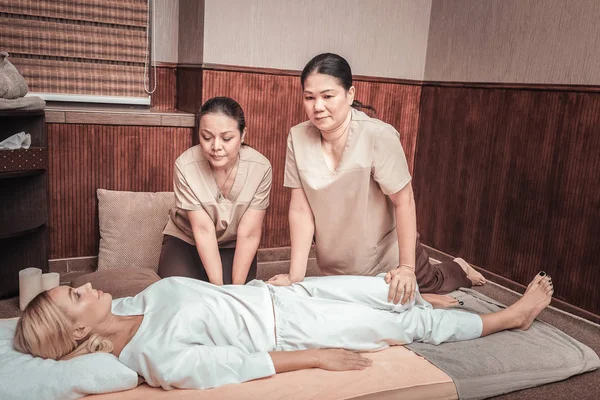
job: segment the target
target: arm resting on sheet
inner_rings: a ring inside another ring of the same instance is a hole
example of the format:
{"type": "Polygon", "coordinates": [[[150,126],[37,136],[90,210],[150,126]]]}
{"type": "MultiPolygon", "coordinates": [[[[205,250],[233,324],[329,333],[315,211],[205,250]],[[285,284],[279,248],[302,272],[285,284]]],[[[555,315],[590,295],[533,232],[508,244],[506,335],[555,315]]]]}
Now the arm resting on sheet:
{"type": "Polygon", "coordinates": [[[348,370],[363,369],[371,365],[371,360],[357,353],[339,349],[317,349],[285,352],[281,351],[251,353],[233,346],[209,346],[198,345],[167,352],[159,358],[155,357],[151,370],[147,371],[145,378],[151,386],[160,386],[167,390],[175,388],[190,389],[206,389],[263,378],[279,373],[304,369],[317,368],[340,371],[348,370]]]}
{"type": "Polygon", "coordinates": [[[340,349],[309,349],[311,350],[293,351],[286,352],[282,351],[269,352],[277,373],[314,368],[318,368],[335,371],[339,371],[363,369],[371,365],[371,360],[357,353],[351,351],[340,349]]]}

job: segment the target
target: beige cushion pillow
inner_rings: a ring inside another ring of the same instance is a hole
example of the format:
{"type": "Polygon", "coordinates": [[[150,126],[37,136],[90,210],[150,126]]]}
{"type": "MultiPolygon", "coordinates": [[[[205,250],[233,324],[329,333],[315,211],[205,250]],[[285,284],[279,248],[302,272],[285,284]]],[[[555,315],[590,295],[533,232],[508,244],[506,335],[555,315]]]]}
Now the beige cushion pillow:
{"type": "Polygon", "coordinates": [[[161,279],[154,271],[147,269],[131,269],[129,270],[109,270],[99,271],[83,275],[76,278],[71,281],[71,287],[78,287],[90,282],[93,288],[101,290],[112,295],[113,299],[125,297],[135,296],[156,281],[161,279]]]}
{"type": "Polygon", "coordinates": [[[133,268],[142,268],[157,271],[162,243],[162,232],[168,220],[168,211],[175,206],[175,200],[173,192],[159,192],[155,193],[116,191],[97,189],[98,200],[100,239],[98,262],[98,270],[133,268]]]}

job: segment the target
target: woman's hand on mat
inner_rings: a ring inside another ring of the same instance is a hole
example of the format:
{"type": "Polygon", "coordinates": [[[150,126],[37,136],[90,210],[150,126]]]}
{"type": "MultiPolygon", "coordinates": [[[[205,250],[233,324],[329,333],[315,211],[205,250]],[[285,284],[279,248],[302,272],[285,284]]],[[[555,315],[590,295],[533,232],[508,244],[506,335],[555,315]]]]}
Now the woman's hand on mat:
{"type": "Polygon", "coordinates": [[[273,277],[266,282],[274,286],[289,286],[294,283],[291,278],[290,274],[278,274],[273,277]]]}
{"type": "Polygon", "coordinates": [[[393,270],[388,272],[385,277],[385,281],[390,285],[388,296],[388,301],[392,302],[395,304],[404,304],[410,301],[413,301],[415,297],[416,283],[416,277],[414,271],[410,268],[404,266],[400,266],[393,270]]]}
{"type": "Polygon", "coordinates": [[[371,366],[372,360],[358,353],[341,349],[317,349],[318,367],[325,370],[336,371],[361,370],[371,366]]]}

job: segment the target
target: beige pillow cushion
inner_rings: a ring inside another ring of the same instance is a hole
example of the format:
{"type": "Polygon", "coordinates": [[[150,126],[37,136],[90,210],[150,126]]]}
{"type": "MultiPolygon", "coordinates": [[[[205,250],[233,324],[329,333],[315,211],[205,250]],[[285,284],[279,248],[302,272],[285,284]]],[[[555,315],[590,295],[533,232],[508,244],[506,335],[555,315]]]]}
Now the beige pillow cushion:
{"type": "Polygon", "coordinates": [[[101,290],[112,295],[113,299],[125,297],[135,296],[146,288],[161,279],[154,271],[147,269],[132,269],[128,270],[110,270],[98,271],[80,276],[71,281],[71,287],[78,287],[90,282],[93,288],[101,290]]]}
{"type": "Polygon", "coordinates": [[[100,238],[98,262],[98,270],[133,268],[150,269],[157,272],[162,243],[162,232],[168,220],[168,211],[175,206],[174,192],[159,192],[155,193],[139,192],[116,191],[97,189],[98,201],[100,238]]]}

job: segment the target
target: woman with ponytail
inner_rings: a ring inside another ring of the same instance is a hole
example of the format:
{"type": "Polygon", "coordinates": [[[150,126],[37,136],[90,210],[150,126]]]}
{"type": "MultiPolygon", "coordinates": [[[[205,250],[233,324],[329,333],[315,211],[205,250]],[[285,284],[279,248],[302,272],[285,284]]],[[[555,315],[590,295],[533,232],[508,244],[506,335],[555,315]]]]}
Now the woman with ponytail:
{"type": "Polygon", "coordinates": [[[289,274],[276,275],[268,282],[274,285],[287,285],[304,280],[310,248],[314,237],[319,270],[326,275],[374,275],[385,273],[386,282],[390,283],[389,301],[405,303],[413,298],[418,284],[421,293],[448,293],[460,287],[483,284],[486,279],[461,259],[432,266],[426,252],[418,240],[415,206],[409,170],[398,132],[390,125],[365,114],[362,109],[375,110],[355,100],[355,88],[352,84],[352,73],[348,62],[339,55],[324,52],[310,60],[303,70],[301,76],[304,109],[309,120],[292,128],[288,136],[284,186],[292,189],[289,216],[291,239],[291,264],[289,274]]]}

